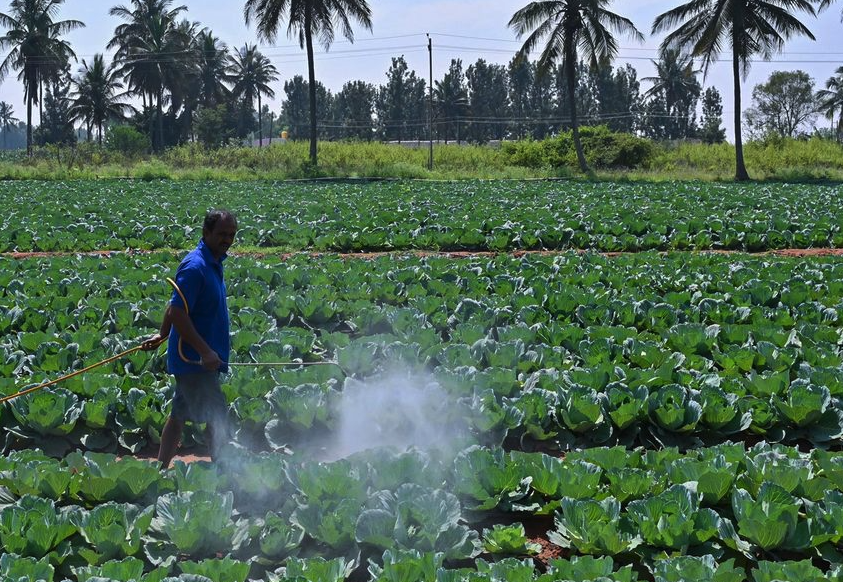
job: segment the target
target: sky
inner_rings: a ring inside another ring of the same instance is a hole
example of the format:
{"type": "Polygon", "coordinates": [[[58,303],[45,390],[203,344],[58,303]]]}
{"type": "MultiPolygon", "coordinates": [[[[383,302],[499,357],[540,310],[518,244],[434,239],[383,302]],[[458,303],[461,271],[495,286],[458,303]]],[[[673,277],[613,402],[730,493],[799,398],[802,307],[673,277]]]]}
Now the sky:
{"type": "MultiPolygon", "coordinates": [[[[507,64],[521,44],[507,25],[513,13],[527,4],[527,0],[368,0],[373,14],[373,31],[355,25],[355,43],[349,43],[339,33],[330,49],[318,48],[315,63],[317,79],[336,94],[347,81],[362,80],[378,85],[385,83],[392,56],[404,55],[411,69],[426,80],[429,75],[427,33],[433,41],[433,79],[442,79],[452,58],[462,58],[464,69],[481,57],[491,63],[507,64]]],[[[243,16],[243,2],[235,0],[174,0],[173,5],[187,6],[186,17],[209,29],[231,48],[255,43],[278,69],[280,78],[275,88],[276,96],[267,103],[278,113],[283,96],[283,82],[295,75],[307,76],[306,56],[294,40],[287,38],[284,30],[272,44],[258,39],[254,26],[247,28],[243,16]]],[[[789,42],[784,53],[776,56],[773,62],[755,62],[743,86],[744,108],[751,106],[751,90],[757,84],[765,81],[773,71],[802,69],[809,72],[819,89],[843,62],[841,3],[824,12],[819,19],[804,19],[818,40],[798,38],[789,42]]],[[[621,48],[615,66],[628,62],[638,70],[639,78],[653,76],[656,70],[650,61],[657,58],[657,49],[662,37],[650,35],[651,24],[657,15],[677,5],[681,0],[615,0],[610,9],[631,19],[646,38],[643,44],[624,38],[619,39],[621,48]]],[[[95,53],[111,54],[105,48],[120,20],[109,15],[109,9],[122,2],[118,0],[66,0],[57,18],[82,20],[87,27],[68,34],[67,38],[79,58],[90,62],[95,53]]],[[[724,124],[732,140],[733,95],[730,62],[718,62],[712,66],[703,82],[704,86],[714,86],[722,93],[724,104],[724,124]]],[[[25,118],[22,87],[13,71],[0,84],[0,99],[13,105],[16,117],[25,118]]],[[[7,10],[8,0],[0,0],[0,7],[7,10]]],[[[828,125],[828,120],[819,119],[817,125],[828,125]]],[[[643,81],[642,92],[651,85],[643,81]]]]}

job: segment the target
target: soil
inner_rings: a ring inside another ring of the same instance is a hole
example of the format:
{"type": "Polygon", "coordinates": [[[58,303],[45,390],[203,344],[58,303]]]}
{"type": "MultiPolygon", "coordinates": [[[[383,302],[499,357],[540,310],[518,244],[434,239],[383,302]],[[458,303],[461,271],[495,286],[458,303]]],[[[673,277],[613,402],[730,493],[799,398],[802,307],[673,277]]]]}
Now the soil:
{"type": "MultiPolygon", "coordinates": [[[[198,461],[206,461],[210,462],[211,458],[206,449],[197,446],[189,448],[179,448],[174,456],[173,461],[181,461],[187,464],[198,461]]],[[[141,460],[156,461],[158,453],[158,445],[151,444],[136,453],[132,455],[129,454],[118,456],[118,459],[124,456],[129,456],[141,460]]]]}
{"type": "Polygon", "coordinates": [[[522,520],[525,530],[525,535],[529,538],[531,542],[540,544],[542,548],[540,553],[533,558],[537,565],[541,570],[546,571],[549,561],[553,559],[564,558],[568,558],[571,552],[554,544],[547,539],[547,532],[554,529],[553,516],[529,516],[529,519],[522,520]]]}

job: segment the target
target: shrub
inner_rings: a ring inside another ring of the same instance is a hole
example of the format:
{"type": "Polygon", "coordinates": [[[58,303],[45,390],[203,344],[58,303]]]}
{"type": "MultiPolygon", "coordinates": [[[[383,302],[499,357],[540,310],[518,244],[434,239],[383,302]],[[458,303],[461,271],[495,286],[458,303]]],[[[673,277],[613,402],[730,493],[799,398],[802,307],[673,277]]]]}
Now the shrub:
{"type": "Polygon", "coordinates": [[[650,140],[625,133],[614,133],[604,126],[585,127],[581,133],[581,138],[588,163],[601,168],[631,168],[648,167],[657,150],[655,144],[650,140]]]}
{"type": "MultiPolygon", "coordinates": [[[[580,128],[581,141],[586,159],[590,165],[600,168],[627,168],[648,167],[656,151],[656,146],[649,140],[625,133],[616,133],[603,126],[580,128]]],[[[572,132],[567,130],[546,141],[547,158],[554,167],[566,165],[575,166],[577,161],[572,132]]]]}
{"type": "Polygon", "coordinates": [[[133,159],[145,154],[151,147],[149,137],[130,126],[113,126],[107,133],[105,140],[105,146],[106,150],[120,153],[128,158],[133,159]]]}
{"type": "Polygon", "coordinates": [[[147,181],[171,178],[170,168],[165,164],[157,159],[140,163],[135,169],[134,174],[136,178],[147,181]]]}
{"type": "Polygon", "coordinates": [[[552,164],[547,160],[544,142],[538,142],[531,139],[527,139],[514,142],[503,142],[501,148],[506,162],[511,165],[532,168],[540,168],[552,164]]]}
{"type": "MultiPolygon", "coordinates": [[[[598,168],[633,168],[648,167],[657,150],[655,144],[649,140],[629,134],[612,132],[605,126],[585,126],[580,129],[581,140],[586,158],[589,164],[598,168]]],[[[509,164],[531,168],[577,166],[577,161],[572,132],[567,131],[540,142],[529,140],[505,143],[502,147],[505,158],[509,164]]]]}

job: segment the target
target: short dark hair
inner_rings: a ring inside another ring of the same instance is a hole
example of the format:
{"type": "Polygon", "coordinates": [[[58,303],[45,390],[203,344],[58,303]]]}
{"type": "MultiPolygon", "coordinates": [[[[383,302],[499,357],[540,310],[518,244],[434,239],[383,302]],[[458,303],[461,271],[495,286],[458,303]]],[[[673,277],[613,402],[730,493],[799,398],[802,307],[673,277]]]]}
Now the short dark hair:
{"type": "Polygon", "coordinates": [[[205,216],[203,226],[203,231],[213,231],[217,223],[221,220],[226,220],[230,219],[234,221],[235,229],[237,226],[237,218],[231,211],[224,209],[210,209],[205,216]]]}

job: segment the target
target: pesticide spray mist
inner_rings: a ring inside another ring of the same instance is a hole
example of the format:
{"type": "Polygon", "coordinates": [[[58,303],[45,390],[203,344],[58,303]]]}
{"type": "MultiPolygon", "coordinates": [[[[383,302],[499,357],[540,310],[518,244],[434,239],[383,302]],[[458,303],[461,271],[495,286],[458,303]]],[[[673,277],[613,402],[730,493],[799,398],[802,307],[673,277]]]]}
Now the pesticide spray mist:
{"type": "Polygon", "coordinates": [[[403,451],[412,447],[424,450],[453,451],[461,447],[468,435],[468,426],[454,399],[429,375],[399,370],[394,370],[375,377],[362,380],[350,379],[346,381],[336,414],[338,430],[324,444],[318,455],[322,461],[334,461],[360,451],[382,447],[403,451]]]}
{"type": "MultiPolygon", "coordinates": [[[[340,396],[331,412],[336,429],[328,434],[308,436],[304,441],[293,444],[292,448],[297,454],[297,462],[334,462],[365,450],[380,449],[401,452],[413,448],[434,454],[441,460],[455,457],[457,453],[475,441],[470,429],[470,411],[468,406],[459,402],[457,397],[449,393],[429,374],[394,369],[364,380],[347,379],[340,396]]],[[[229,445],[220,457],[222,471],[236,477],[237,482],[252,481],[259,476],[241,445],[229,445]]],[[[248,497],[254,503],[273,503],[278,494],[271,488],[261,491],[251,490],[248,497]]]]}

